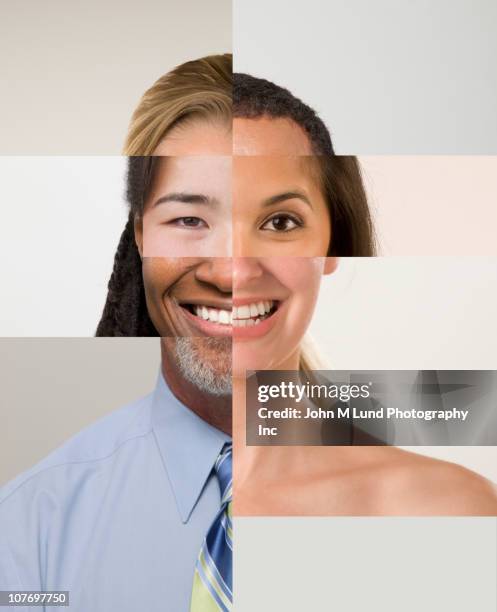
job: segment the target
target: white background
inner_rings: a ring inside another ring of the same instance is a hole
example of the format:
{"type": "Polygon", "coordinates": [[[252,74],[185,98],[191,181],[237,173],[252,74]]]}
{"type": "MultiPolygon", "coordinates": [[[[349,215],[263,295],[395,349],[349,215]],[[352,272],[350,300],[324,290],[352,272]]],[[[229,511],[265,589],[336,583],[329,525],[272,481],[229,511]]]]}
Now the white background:
{"type": "Polygon", "coordinates": [[[497,326],[494,321],[497,310],[497,257],[424,257],[342,258],[335,274],[324,277],[317,309],[310,330],[314,338],[319,339],[319,347],[336,369],[497,369],[497,326]]]}
{"type": "Polygon", "coordinates": [[[90,336],[94,334],[105,300],[116,248],[127,218],[127,207],[124,199],[126,158],[118,157],[0,157],[0,197],[3,212],[0,227],[0,269],[2,280],[2,304],[0,322],[0,336],[90,336]]]}

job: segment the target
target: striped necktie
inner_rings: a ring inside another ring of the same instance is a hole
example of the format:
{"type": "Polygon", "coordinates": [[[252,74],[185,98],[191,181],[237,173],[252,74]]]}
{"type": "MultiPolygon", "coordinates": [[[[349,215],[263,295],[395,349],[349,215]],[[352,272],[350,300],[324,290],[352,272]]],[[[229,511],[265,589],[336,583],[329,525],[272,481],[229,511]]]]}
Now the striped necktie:
{"type": "Polygon", "coordinates": [[[230,444],[224,447],[216,461],[214,469],[220,484],[221,498],[221,507],[204,540],[196,564],[192,593],[190,612],[223,612],[232,610],[232,516],[231,512],[232,498],[232,445],[230,444]]]}

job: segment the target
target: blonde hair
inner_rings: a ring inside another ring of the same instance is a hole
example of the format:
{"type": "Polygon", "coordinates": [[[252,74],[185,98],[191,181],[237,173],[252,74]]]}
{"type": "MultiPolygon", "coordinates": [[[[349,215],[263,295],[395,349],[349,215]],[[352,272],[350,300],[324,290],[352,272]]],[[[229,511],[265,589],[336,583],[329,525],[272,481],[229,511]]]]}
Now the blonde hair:
{"type": "Polygon", "coordinates": [[[132,116],[123,152],[126,156],[151,156],[168,131],[181,122],[198,118],[221,120],[231,122],[232,114],[232,85],[233,79],[231,54],[208,56],[182,64],[161,77],[145,92],[132,116]]]}
{"type": "Polygon", "coordinates": [[[320,353],[311,337],[307,334],[305,335],[301,343],[301,348],[299,364],[299,369],[308,375],[310,375],[313,370],[326,370],[331,368],[331,366],[327,359],[320,353]]]}

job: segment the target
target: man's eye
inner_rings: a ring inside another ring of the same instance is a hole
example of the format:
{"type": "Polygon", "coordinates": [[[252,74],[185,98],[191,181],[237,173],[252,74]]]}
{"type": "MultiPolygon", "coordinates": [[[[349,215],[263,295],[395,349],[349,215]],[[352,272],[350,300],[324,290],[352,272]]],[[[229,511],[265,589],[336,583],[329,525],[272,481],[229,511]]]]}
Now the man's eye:
{"type": "Polygon", "coordinates": [[[181,217],[172,220],[168,223],[176,226],[191,229],[200,229],[208,226],[202,219],[196,217],[181,217]]]}
{"type": "Polygon", "coordinates": [[[287,232],[295,229],[299,227],[302,227],[303,223],[298,219],[289,215],[277,215],[271,218],[264,223],[261,229],[277,232],[287,232]]]}

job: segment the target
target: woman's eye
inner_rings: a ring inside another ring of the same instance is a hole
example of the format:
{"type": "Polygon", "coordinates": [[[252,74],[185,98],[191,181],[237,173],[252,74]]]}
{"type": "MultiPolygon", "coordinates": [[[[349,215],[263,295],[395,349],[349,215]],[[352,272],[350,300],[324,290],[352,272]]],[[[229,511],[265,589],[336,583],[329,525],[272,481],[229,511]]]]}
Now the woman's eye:
{"type": "Polygon", "coordinates": [[[182,228],[195,229],[200,229],[208,226],[202,219],[196,217],[181,217],[172,220],[168,223],[182,228]]]}
{"type": "Polygon", "coordinates": [[[278,232],[287,232],[295,229],[303,225],[301,221],[289,215],[276,215],[264,223],[261,229],[278,232]]]}

